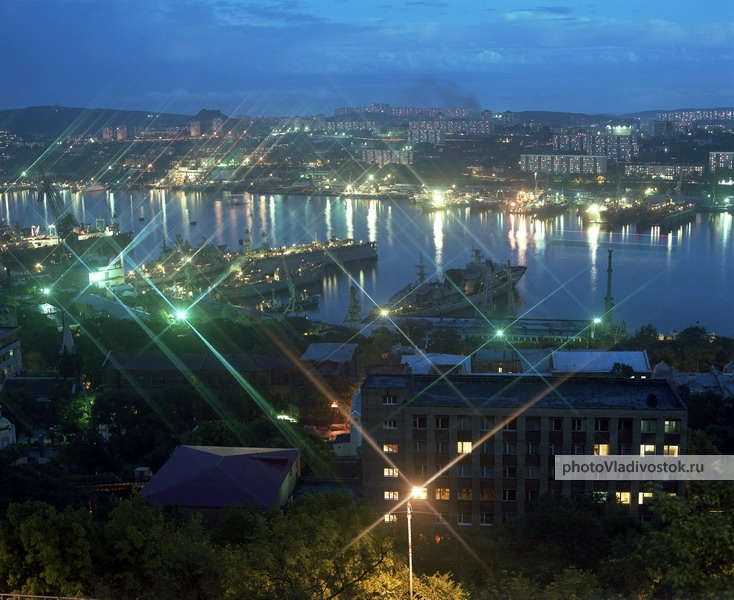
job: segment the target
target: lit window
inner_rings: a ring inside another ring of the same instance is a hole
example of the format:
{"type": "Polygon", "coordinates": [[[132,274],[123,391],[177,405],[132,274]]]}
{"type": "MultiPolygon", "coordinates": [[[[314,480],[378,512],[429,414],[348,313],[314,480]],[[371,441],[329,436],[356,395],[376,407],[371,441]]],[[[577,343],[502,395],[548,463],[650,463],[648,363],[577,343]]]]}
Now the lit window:
{"type": "Polygon", "coordinates": [[[399,492],[397,491],[386,491],[388,490],[384,491],[384,499],[387,500],[399,500],[399,492]]]}
{"type": "Polygon", "coordinates": [[[450,498],[450,489],[448,488],[436,488],[435,491],[435,499],[438,500],[449,500],[450,498]]]}
{"type": "Polygon", "coordinates": [[[470,488],[462,488],[457,491],[457,500],[471,500],[472,498],[472,489],[470,488]]]}
{"type": "Polygon", "coordinates": [[[480,500],[483,501],[493,501],[494,499],[494,489],[490,488],[481,488],[480,491],[480,500]]]}
{"type": "Polygon", "coordinates": [[[641,433],[656,433],[656,420],[652,419],[643,419],[640,421],[641,433]]]}
{"type": "Polygon", "coordinates": [[[604,456],[609,455],[609,444],[594,444],[594,455],[600,456],[604,456]]]}
{"type": "Polygon", "coordinates": [[[459,441],[457,444],[457,452],[460,454],[466,454],[472,452],[472,441],[459,441]]]}
{"type": "Polygon", "coordinates": [[[384,395],[383,398],[383,405],[396,405],[397,403],[397,397],[394,395],[384,395]]]}
{"type": "Polygon", "coordinates": [[[615,497],[617,503],[622,504],[629,505],[631,502],[631,492],[616,492],[615,497]]]}
{"type": "Polygon", "coordinates": [[[642,444],[640,447],[640,456],[646,456],[655,455],[655,445],[647,444],[642,444]]]}
{"type": "Polygon", "coordinates": [[[397,453],[398,451],[398,445],[396,444],[383,444],[383,452],[388,453],[397,453]]]}
{"type": "Polygon", "coordinates": [[[392,419],[391,420],[387,420],[383,422],[383,429],[397,429],[398,426],[397,421],[398,420],[392,419]]]}
{"type": "Polygon", "coordinates": [[[638,492],[638,505],[647,505],[652,503],[653,499],[653,492],[638,492]]]}
{"type": "Polygon", "coordinates": [[[680,420],[665,420],[664,425],[664,433],[680,433],[680,420]]]}
{"type": "Polygon", "coordinates": [[[387,478],[394,478],[398,477],[398,470],[397,468],[393,468],[386,467],[383,471],[383,476],[387,478]]]}
{"type": "Polygon", "coordinates": [[[411,496],[415,499],[422,500],[426,500],[428,496],[428,491],[426,487],[414,486],[411,492],[411,496]]]}
{"type": "Polygon", "coordinates": [[[676,445],[664,445],[663,450],[663,454],[667,456],[678,456],[679,454],[679,447],[676,445]]]}
{"type": "Polygon", "coordinates": [[[385,514],[384,517],[384,522],[387,523],[393,523],[397,522],[397,516],[394,514],[385,514]]]}

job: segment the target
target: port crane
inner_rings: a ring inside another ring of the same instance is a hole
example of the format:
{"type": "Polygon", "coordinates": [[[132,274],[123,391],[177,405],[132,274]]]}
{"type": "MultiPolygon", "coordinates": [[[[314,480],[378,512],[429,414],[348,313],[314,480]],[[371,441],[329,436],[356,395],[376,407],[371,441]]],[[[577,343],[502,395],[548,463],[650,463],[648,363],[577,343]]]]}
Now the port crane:
{"type": "Polygon", "coordinates": [[[53,222],[51,225],[56,231],[56,235],[62,240],[66,240],[70,234],[78,228],[79,224],[71,212],[69,206],[65,204],[50,179],[43,178],[38,188],[38,194],[37,198],[39,202],[46,200],[51,211],[53,222]]]}

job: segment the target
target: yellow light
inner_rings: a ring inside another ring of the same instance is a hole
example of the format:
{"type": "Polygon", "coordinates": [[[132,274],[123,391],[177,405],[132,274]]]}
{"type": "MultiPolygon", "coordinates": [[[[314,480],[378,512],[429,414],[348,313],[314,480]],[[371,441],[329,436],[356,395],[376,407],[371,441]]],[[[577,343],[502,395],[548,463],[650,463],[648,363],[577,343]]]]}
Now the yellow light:
{"type": "Polygon", "coordinates": [[[423,500],[427,499],[427,488],[419,486],[413,486],[411,493],[411,498],[416,499],[423,499],[423,500]]]}
{"type": "Polygon", "coordinates": [[[385,317],[389,316],[389,311],[386,309],[381,309],[380,311],[380,315],[383,317],[385,317]]]}

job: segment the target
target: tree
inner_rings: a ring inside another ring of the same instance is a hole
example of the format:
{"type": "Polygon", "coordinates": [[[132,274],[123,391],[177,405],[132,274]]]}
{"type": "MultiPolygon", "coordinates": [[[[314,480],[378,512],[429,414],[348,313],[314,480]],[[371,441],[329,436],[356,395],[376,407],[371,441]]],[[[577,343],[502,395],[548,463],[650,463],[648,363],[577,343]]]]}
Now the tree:
{"type": "Polygon", "coordinates": [[[373,529],[370,523],[371,514],[365,506],[355,504],[346,494],[319,495],[314,494],[294,500],[290,505],[287,513],[261,513],[253,526],[251,542],[245,545],[228,547],[225,553],[228,586],[224,598],[249,598],[255,600],[350,598],[360,598],[358,591],[390,563],[391,545],[387,537],[381,534],[381,528],[373,529]]]}
{"type": "Polygon", "coordinates": [[[602,596],[602,590],[598,579],[596,575],[589,571],[580,570],[572,566],[566,568],[559,574],[554,579],[545,589],[545,593],[547,600],[599,600],[602,596]]]}
{"type": "Polygon", "coordinates": [[[100,530],[92,521],[91,516],[87,510],[67,508],[62,512],[43,502],[27,502],[10,505],[7,511],[7,520],[0,523],[0,580],[4,581],[10,590],[26,594],[80,596],[89,595],[94,588],[95,576],[95,552],[100,546],[100,530]]]}
{"type": "Polygon", "coordinates": [[[726,598],[734,595],[734,515],[730,509],[734,504],[734,481],[693,481],[688,483],[687,497],[661,495],[657,498],[655,506],[663,522],[662,529],[654,531],[640,541],[640,546],[653,579],[673,589],[680,598],[726,598]]]}

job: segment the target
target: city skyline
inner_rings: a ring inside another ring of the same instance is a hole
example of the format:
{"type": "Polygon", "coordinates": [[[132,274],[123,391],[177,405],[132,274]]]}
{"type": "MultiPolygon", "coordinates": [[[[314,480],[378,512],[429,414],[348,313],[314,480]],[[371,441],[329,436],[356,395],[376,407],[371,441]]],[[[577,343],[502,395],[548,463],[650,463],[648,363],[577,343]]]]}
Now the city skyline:
{"type": "Polygon", "coordinates": [[[423,107],[437,106],[506,111],[543,110],[569,112],[619,114],[651,110],[730,106],[734,97],[734,43],[734,7],[720,0],[706,3],[620,2],[611,6],[598,2],[566,2],[562,5],[518,4],[506,0],[487,6],[471,1],[410,1],[385,6],[327,0],[309,3],[289,0],[273,3],[231,0],[105,3],[94,0],[9,0],[0,7],[0,18],[5,25],[0,47],[6,60],[0,110],[53,104],[86,108],[110,108],[192,114],[203,108],[220,110],[229,115],[281,115],[330,114],[340,106],[366,106],[374,102],[423,107]]]}

